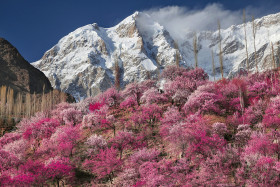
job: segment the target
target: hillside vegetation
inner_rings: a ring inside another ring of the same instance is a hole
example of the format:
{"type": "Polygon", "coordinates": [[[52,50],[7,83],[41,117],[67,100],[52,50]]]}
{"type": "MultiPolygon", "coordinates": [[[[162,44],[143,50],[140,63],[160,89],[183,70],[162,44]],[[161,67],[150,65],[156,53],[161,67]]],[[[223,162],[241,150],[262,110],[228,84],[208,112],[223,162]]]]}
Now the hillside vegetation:
{"type": "Polygon", "coordinates": [[[47,185],[64,186],[207,186],[280,186],[280,135],[279,131],[280,123],[280,76],[278,71],[268,71],[263,73],[249,74],[244,73],[231,80],[224,79],[214,82],[208,80],[208,75],[201,69],[186,69],[175,66],[171,66],[162,71],[160,84],[152,79],[138,83],[131,83],[122,91],[111,88],[95,97],[86,99],[76,104],[60,103],[52,109],[37,113],[33,116],[21,120],[15,131],[6,134],[0,138],[0,186],[43,186],[47,185]]]}

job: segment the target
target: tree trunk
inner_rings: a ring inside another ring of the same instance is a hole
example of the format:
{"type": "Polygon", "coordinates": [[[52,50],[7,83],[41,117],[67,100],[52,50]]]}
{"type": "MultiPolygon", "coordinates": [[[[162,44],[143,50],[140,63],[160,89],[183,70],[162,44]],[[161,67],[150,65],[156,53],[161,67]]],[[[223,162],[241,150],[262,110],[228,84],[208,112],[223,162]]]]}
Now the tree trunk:
{"type": "Polygon", "coordinates": [[[219,51],[220,49],[219,56],[220,66],[221,76],[222,80],[224,78],[223,71],[223,59],[222,46],[221,31],[220,21],[218,21],[218,25],[219,35],[219,51]]]}
{"type": "Polygon", "coordinates": [[[246,25],[246,19],[245,8],[243,11],[243,21],[244,27],[245,41],[246,56],[246,61],[247,71],[249,74],[249,60],[248,53],[247,40],[246,25]]]}
{"type": "Polygon", "coordinates": [[[212,52],[212,69],[214,78],[214,82],[216,78],[215,77],[216,72],[215,71],[215,67],[214,54],[213,49],[212,52]]]}
{"type": "Polygon", "coordinates": [[[252,28],[254,43],[254,53],[255,65],[257,73],[258,73],[258,67],[257,58],[256,45],[255,41],[256,35],[256,26],[254,20],[254,16],[252,16],[252,28]]]}

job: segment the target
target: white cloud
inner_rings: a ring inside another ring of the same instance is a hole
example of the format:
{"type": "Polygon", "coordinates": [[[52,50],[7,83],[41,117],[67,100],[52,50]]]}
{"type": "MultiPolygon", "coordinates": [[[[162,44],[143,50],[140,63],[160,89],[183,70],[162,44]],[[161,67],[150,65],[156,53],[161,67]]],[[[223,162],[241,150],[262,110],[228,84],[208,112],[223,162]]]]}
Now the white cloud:
{"type": "MultiPolygon", "coordinates": [[[[215,3],[213,4],[208,4],[205,8],[192,10],[186,7],[170,6],[162,8],[152,9],[143,12],[150,15],[154,20],[158,22],[166,28],[170,33],[173,37],[178,39],[187,31],[194,31],[213,30],[217,30],[217,21],[220,20],[222,28],[227,28],[233,25],[242,23],[242,10],[237,10],[233,11],[231,10],[227,10],[220,4],[215,3]]],[[[260,12],[258,9],[251,7],[247,7],[246,10],[248,15],[255,15],[256,17],[260,16],[260,12]]],[[[249,21],[249,16],[247,16],[249,21]]]]}

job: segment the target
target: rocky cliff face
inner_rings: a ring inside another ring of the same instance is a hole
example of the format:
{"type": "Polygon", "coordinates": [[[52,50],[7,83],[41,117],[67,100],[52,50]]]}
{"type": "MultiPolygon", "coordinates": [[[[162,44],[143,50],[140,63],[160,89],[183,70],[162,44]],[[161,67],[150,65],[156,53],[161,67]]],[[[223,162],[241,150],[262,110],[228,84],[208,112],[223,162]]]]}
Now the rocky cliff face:
{"type": "Polygon", "coordinates": [[[67,93],[62,93],[61,91],[53,89],[50,82],[43,72],[34,67],[22,57],[16,48],[6,40],[0,37],[0,87],[3,85],[13,89],[16,93],[20,92],[22,94],[30,93],[33,94],[34,92],[39,99],[44,93],[48,93],[52,91],[53,97],[58,100],[61,96],[65,98],[67,102],[75,102],[74,97],[67,93]]]}
{"type": "Polygon", "coordinates": [[[15,47],[14,47],[6,40],[0,37],[0,86],[5,85],[10,87],[16,91],[26,92],[33,93],[42,93],[43,91],[48,92],[52,90],[50,82],[46,76],[42,72],[35,68],[22,57],[15,47]]]}
{"type": "MultiPolygon", "coordinates": [[[[193,41],[194,33],[190,31],[186,32],[183,39],[175,41],[179,44],[176,50],[174,39],[167,30],[147,14],[136,12],[115,26],[110,28],[104,28],[100,27],[96,24],[90,24],[77,29],[61,39],[54,47],[47,51],[39,61],[33,63],[33,65],[45,73],[54,88],[70,93],[76,98],[84,98],[90,95],[94,95],[114,85],[114,66],[117,62],[121,70],[121,87],[132,81],[141,81],[149,77],[156,77],[163,68],[169,65],[174,65],[176,61],[176,53],[179,53],[180,65],[185,66],[194,66],[193,41]]],[[[263,71],[272,67],[271,41],[274,45],[276,61],[279,63],[278,54],[280,35],[276,34],[280,31],[280,14],[274,14],[262,18],[255,21],[257,26],[256,42],[257,54],[257,61],[259,70],[263,71]]],[[[241,69],[246,67],[246,59],[244,33],[244,29],[243,25],[234,25],[227,29],[221,31],[224,66],[224,72],[225,76],[233,76],[241,69]]],[[[215,77],[220,77],[219,52],[219,38],[218,31],[213,32],[207,31],[202,31],[197,33],[198,39],[198,58],[199,66],[203,68],[213,79],[212,70],[211,50],[213,50],[215,59],[217,76],[215,77]]],[[[253,40],[251,23],[247,23],[247,34],[249,57],[250,71],[255,71],[255,66],[253,40]]]]}

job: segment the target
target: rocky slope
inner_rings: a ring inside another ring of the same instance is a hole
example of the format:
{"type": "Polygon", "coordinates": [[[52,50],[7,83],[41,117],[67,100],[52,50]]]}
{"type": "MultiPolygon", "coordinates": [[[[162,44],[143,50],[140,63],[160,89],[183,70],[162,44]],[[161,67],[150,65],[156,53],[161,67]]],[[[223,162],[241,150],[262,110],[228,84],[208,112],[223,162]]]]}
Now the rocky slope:
{"type": "Polygon", "coordinates": [[[54,97],[58,97],[64,95],[68,102],[74,102],[75,100],[71,95],[63,93],[57,90],[53,90],[50,82],[43,72],[34,67],[22,57],[16,48],[6,40],[4,38],[0,38],[0,86],[6,86],[12,88],[16,92],[20,92],[24,94],[29,93],[36,93],[39,98],[43,93],[49,93],[50,91],[54,91],[53,93],[54,97]]]}
{"type": "MultiPolygon", "coordinates": [[[[53,47],[45,53],[43,57],[38,62],[31,63],[46,74],[54,88],[70,93],[76,98],[84,98],[90,95],[94,95],[114,85],[114,67],[115,63],[119,64],[121,71],[121,86],[134,81],[140,81],[150,77],[156,77],[165,66],[175,64],[177,50],[180,57],[180,64],[184,66],[194,66],[193,41],[194,32],[187,31],[184,38],[176,41],[180,49],[176,49],[174,39],[166,29],[147,14],[136,12],[115,26],[110,28],[105,28],[99,27],[96,23],[87,25],[76,30],[64,37],[53,47]]],[[[277,63],[279,63],[278,52],[280,36],[278,33],[280,30],[280,14],[274,14],[255,20],[257,27],[256,43],[257,53],[257,60],[258,66],[261,71],[271,68],[271,41],[274,45],[275,53],[277,63]]],[[[234,25],[229,28],[221,31],[224,66],[224,72],[225,76],[232,76],[241,69],[245,67],[246,61],[244,34],[244,29],[243,25],[234,25]]],[[[220,76],[219,59],[219,38],[218,31],[213,32],[209,31],[197,32],[198,40],[198,56],[199,66],[203,68],[212,78],[212,69],[211,50],[213,50],[215,58],[217,76],[220,76]]],[[[249,56],[249,62],[251,70],[255,72],[253,39],[251,23],[247,23],[247,32],[249,56]]]]}
{"type": "Polygon", "coordinates": [[[50,82],[46,76],[42,72],[35,68],[21,56],[17,49],[13,46],[6,40],[0,37],[0,86],[6,85],[12,88],[16,91],[20,91],[34,93],[43,93],[43,88],[45,85],[45,92],[49,92],[52,88],[50,82]]]}

